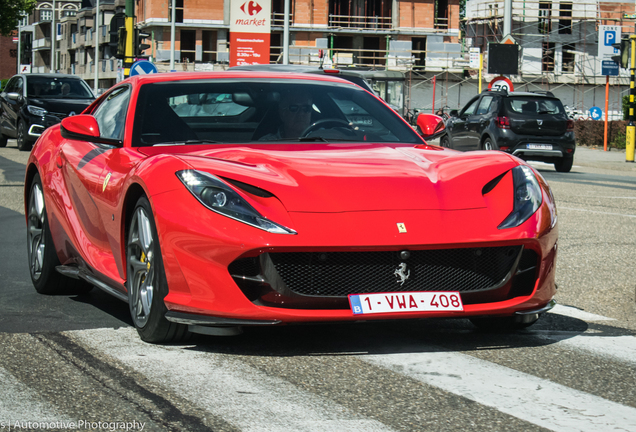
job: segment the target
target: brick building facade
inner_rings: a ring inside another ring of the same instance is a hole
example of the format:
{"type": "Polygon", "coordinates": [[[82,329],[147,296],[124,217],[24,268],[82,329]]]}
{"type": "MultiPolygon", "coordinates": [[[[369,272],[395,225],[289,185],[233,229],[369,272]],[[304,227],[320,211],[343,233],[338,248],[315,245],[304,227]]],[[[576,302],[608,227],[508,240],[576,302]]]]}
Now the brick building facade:
{"type": "Polygon", "coordinates": [[[0,79],[6,79],[16,74],[17,68],[17,52],[18,44],[13,41],[13,36],[8,36],[4,37],[0,36],[0,79]]]}

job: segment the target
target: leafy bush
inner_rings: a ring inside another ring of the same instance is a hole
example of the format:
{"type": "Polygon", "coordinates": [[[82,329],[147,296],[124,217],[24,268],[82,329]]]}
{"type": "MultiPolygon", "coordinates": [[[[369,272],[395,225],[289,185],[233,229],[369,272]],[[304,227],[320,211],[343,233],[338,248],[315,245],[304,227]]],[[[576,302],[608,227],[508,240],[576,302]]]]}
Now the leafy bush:
{"type": "Polygon", "coordinates": [[[9,78],[5,79],[1,79],[0,82],[0,90],[4,89],[4,88],[9,80],[9,78]]]}
{"type": "MultiPolygon", "coordinates": [[[[582,120],[575,121],[574,129],[576,141],[578,145],[589,146],[604,146],[604,121],[582,120]]],[[[628,121],[608,121],[608,146],[616,148],[625,148],[625,140],[626,128],[628,121]]]]}

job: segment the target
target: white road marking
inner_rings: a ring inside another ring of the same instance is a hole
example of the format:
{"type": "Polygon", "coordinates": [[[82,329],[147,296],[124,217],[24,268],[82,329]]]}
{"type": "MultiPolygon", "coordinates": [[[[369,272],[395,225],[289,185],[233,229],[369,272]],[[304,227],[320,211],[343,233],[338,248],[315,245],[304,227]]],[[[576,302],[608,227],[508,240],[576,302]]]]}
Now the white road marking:
{"type": "Polygon", "coordinates": [[[587,322],[604,321],[614,321],[615,319],[583,311],[583,310],[568,306],[557,304],[554,308],[549,311],[549,313],[553,313],[579,319],[587,322]]]}
{"type": "Polygon", "coordinates": [[[50,403],[43,400],[37,394],[15,378],[12,374],[0,367],[0,422],[5,422],[5,426],[10,422],[13,427],[16,422],[70,422],[70,420],[56,412],[51,410],[50,403]]]}
{"type": "Polygon", "coordinates": [[[624,214],[622,213],[604,212],[590,210],[577,208],[572,208],[560,206],[557,205],[557,209],[560,210],[569,210],[586,212],[598,214],[610,215],[623,216],[625,217],[636,218],[636,215],[624,214]]]}
{"type": "Polygon", "coordinates": [[[625,431],[636,431],[636,408],[626,406],[540,378],[464,354],[432,351],[416,353],[360,356],[361,360],[380,366],[438,388],[462,396],[486,406],[494,407],[502,412],[553,431],[564,432],[597,432],[602,430],[625,431]]]}
{"type": "Polygon", "coordinates": [[[379,422],[359,415],[327,399],[299,389],[282,379],[272,377],[233,358],[236,356],[191,350],[186,346],[156,346],[142,342],[133,328],[122,328],[117,330],[105,329],[74,331],[65,333],[83,344],[102,352],[104,356],[110,356],[143,375],[148,379],[167,388],[196,405],[234,425],[243,431],[256,432],[285,432],[292,431],[315,432],[332,431],[336,432],[391,431],[389,427],[379,422]]]}

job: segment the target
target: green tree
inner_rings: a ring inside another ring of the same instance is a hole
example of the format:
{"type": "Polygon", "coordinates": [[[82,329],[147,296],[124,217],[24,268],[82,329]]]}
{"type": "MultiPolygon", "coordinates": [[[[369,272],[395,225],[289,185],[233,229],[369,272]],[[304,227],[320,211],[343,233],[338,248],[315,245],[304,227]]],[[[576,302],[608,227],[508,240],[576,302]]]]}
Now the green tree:
{"type": "Polygon", "coordinates": [[[17,28],[19,19],[22,15],[30,13],[35,7],[38,1],[34,0],[0,0],[0,35],[4,36],[8,36],[17,28]]]}

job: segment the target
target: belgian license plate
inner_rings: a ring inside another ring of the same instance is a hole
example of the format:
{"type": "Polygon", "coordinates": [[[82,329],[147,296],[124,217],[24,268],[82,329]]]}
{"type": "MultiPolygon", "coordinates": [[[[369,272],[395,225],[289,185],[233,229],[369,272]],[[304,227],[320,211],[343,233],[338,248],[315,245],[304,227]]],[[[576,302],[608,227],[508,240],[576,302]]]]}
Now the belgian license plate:
{"type": "Polygon", "coordinates": [[[527,148],[530,149],[551,150],[553,149],[552,145],[548,144],[527,144],[527,148]]]}
{"type": "Polygon", "coordinates": [[[361,314],[386,313],[394,313],[424,311],[463,311],[463,306],[459,292],[398,292],[396,293],[360,294],[353,294],[348,296],[352,312],[356,315],[361,314]]]}

